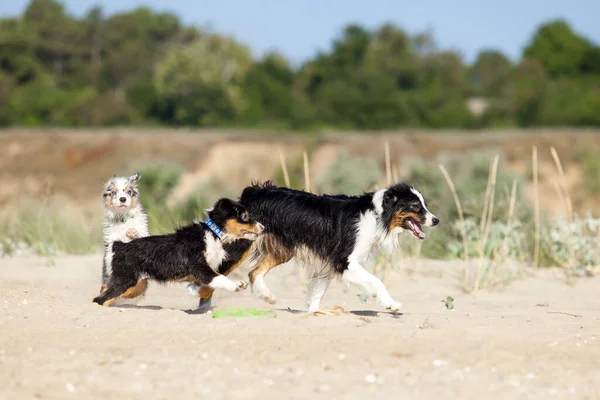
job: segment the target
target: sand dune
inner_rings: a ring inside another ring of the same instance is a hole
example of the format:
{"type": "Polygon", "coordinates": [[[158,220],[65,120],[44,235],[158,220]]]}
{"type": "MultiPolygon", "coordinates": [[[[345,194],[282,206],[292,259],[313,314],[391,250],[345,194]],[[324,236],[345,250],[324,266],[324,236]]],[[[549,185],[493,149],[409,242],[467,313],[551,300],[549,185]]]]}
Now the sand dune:
{"type": "Polygon", "coordinates": [[[207,398],[216,399],[297,399],[316,398],[361,399],[371,395],[380,398],[491,399],[544,398],[600,398],[600,322],[599,277],[582,279],[572,288],[550,270],[511,284],[500,292],[465,295],[458,289],[455,263],[420,261],[421,266],[416,274],[394,272],[386,282],[391,294],[405,305],[403,316],[383,312],[371,301],[362,304],[355,291],[335,282],[325,298],[324,307],[343,306],[347,312],[336,316],[306,317],[303,302],[304,289],[293,266],[284,266],[270,274],[266,281],[279,299],[273,307],[253,298],[249,291],[235,294],[218,292],[213,303],[219,307],[249,307],[274,310],[275,318],[216,319],[189,311],[198,303],[185,292],[183,285],[151,286],[143,307],[102,308],[90,302],[99,289],[100,255],[56,258],[52,266],[42,257],[0,258],[0,399],[108,399],[112,398],[143,399],[207,398]],[[455,297],[455,310],[447,310],[441,300],[449,296],[455,297]]]}

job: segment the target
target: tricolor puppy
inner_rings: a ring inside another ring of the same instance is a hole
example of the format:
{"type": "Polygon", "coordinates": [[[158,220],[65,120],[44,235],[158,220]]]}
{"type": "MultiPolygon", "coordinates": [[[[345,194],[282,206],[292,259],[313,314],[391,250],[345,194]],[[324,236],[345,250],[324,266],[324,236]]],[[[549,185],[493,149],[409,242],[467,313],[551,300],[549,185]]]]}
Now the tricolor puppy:
{"type": "Polygon", "coordinates": [[[126,243],[117,240],[109,247],[112,273],[109,279],[106,291],[92,301],[108,307],[115,301],[122,298],[134,298],[146,292],[148,278],[160,282],[189,282],[188,289],[195,290],[195,295],[209,297],[213,290],[218,288],[230,291],[239,291],[247,287],[247,283],[242,281],[233,281],[226,277],[249,253],[252,242],[257,239],[263,230],[263,226],[252,218],[243,206],[229,199],[220,199],[208,213],[208,219],[204,222],[198,221],[179,229],[173,234],[149,236],[126,243]]]}
{"type": "Polygon", "coordinates": [[[400,311],[401,305],[392,298],[381,281],[362,266],[375,244],[388,252],[397,247],[399,233],[406,230],[419,239],[426,238],[422,226],[435,227],[440,221],[428,210],[422,194],[411,185],[400,183],[379,191],[358,196],[334,195],[320,195],[275,186],[269,182],[262,185],[254,184],[243,191],[240,201],[252,215],[265,225],[264,234],[254,243],[248,261],[253,268],[249,275],[253,293],[258,297],[272,304],[276,301],[263,280],[269,270],[292,259],[298,260],[310,268],[311,278],[308,288],[307,303],[309,312],[319,312],[321,302],[333,276],[341,276],[344,281],[360,286],[386,309],[393,311],[400,311]]]}
{"type": "Polygon", "coordinates": [[[139,200],[139,193],[136,184],[140,177],[139,172],[133,175],[128,177],[120,177],[114,176],[106,183],[102,194],[105,211],[103,232],[104,252],[102,275],[102,285],[101,292],[106,289],[106,285],[111,274],[111,254],[107,248],[115,241],[120,241],[126,243],[134,239],[147,236],[149,235],[147,217],[143,210],[139,200]]]}

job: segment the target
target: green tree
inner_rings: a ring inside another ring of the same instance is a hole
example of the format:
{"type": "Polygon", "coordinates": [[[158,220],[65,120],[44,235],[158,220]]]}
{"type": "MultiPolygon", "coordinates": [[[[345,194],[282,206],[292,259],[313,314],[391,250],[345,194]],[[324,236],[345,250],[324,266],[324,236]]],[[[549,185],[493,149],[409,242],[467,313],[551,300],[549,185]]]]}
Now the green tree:
{"type": "Polygon", "coordinates": [[[511,69],[511,64],[505,55],[498,51],[492,50],[485,50],[480,52],[474,64],[470,69],[469,76],[473,94],[482,96],[499,97],[503,95],[508,82],[511,69]]]}
{"type": "Polygon", "coordinates": [[[244,93],[247,100],[247,107],[245,111],[244,120],[253,124],[263,123],[267,121],[273,123],[286,123],[291,119],[293,105],[292,90],[294,79],[294,73],[286,59],[277,53],[270,53],[251,66],[244,79],[244,93]]]}
{"type": "Polygon", "coordinates": [[[249,49],[230,38],[213,35],[204,35],[189,44],[173,47],[157,65],[154,81],[159,99],[158,111],[162,118],[172,123],[188,125],[211,126],[230,123],[237,120],[243,113],[247,105],[243,94],[243,84],[245,75],[253,62],[249,49]]]}
{"type": "Polygon", "coordinates": [[[556,20],[540,26],[527,47],[524,52],[524,57],[539,61],[544,69],[553,77],[560,76],[574,76],[579,74],[586,51],[590,48],[590,44],[588,40],[576,34],[566,22],[561,20],[556,20]]]}

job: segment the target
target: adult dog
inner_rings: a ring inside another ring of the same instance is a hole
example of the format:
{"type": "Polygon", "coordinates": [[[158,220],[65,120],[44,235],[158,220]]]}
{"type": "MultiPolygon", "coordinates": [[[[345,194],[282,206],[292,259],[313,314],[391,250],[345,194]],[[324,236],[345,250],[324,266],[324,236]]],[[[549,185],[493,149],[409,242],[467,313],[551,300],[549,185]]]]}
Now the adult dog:
{"type": "Polygon", "coordinates": [[[307,302],[309,312],[318,313],[321,302],[332,278],[339,274],[344,281],[361,286],[370,296],[375,297],[384,308],[391,311],[399,311],[402,305],[392,298],[381,281],[362,266],[375,244],[388,251],[397,247],[397,235],[406,229],[419,239],[426,238],[421,226],[435,227],[440,220],[429,211],[421,193],[411,185],[400,183],[378,191],[357,196],[335,195],[318,195],[273,185],[270,181],[263,184],[252,184],[243,191],[240,201],[254,217],[266,226],[263,234],[253,245],[248,260],[252,269],[249,275],[254,295],[272,304],[277,301],[266,285],[264,279],[269,270],[292,259],[298,260],[309,267],[311,280],[308,287],[307,302]]]}

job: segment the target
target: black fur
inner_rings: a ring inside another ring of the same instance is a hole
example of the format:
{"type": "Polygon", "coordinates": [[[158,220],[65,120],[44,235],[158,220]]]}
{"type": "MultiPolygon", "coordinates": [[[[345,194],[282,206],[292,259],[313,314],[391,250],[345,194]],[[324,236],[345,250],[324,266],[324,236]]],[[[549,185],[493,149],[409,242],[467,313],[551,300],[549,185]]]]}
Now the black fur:
{"type": "MultiPolygon", "coordinates": [[[[206,232],[210,232],[216,239],[218,237],[202,221],[180,228],[172,234],[150,236],[134,240],[128,243],[116,241],[112,244],[112,274],[109,280],[107,290],[92,301],[102,305],[109,300],[118,298],[129,289],[137,285],[141,277],[163,282],[184,280],[198,284],[209,284],[218,274],[209,266],[205,256],[207,245],[205,240],[206,232]]],[[[228,199],[220,199],[208,213],[210,218],[231,237],[231,233],[225,230],[228,221],[236,220],[238,224],[246,226],[252,232],[260,233],[262,226],[238,203],[228,199]]],[[[245,252],[251,247],[252,240],[238,236],[234,241],[222,243],[227,256],[217,269],[220,274],[225,274],[233,264],[237,263],[245,252]]]]}

